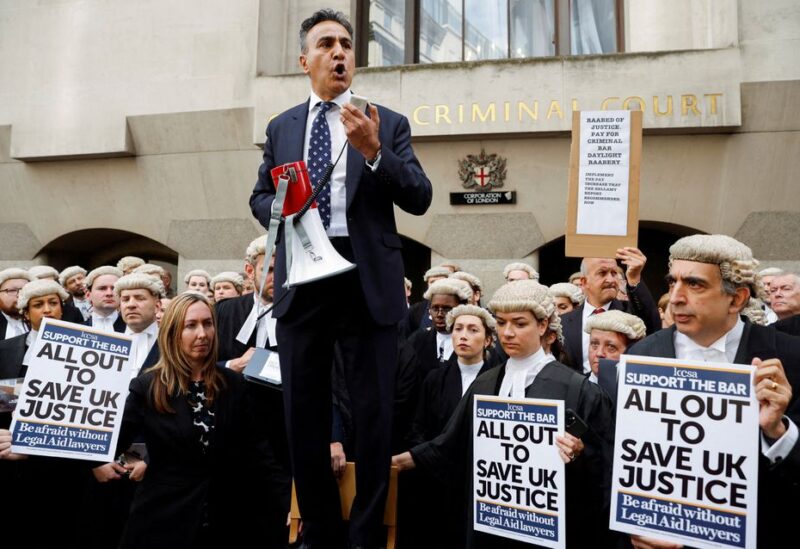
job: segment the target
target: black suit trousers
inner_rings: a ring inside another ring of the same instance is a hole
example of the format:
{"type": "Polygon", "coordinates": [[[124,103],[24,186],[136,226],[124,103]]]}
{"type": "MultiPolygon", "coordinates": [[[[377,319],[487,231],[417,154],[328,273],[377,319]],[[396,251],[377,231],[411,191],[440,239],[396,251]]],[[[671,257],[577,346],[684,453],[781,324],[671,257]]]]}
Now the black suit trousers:
{"type": "MultiPolygon", "coordinates": [[[[338,494],[330,463],[331,426],[332,422],[331,375],[334,357],[334,346],[338,344],[344,357],[347,388],[350,395],[354,430],[354,455],[347,458],[356,462],[357,493],[350,516],[349,540],[360,545],[384,545],[382,526],[391,460],[391,428],[395,370],[397,358],[397,325],[382,326],[375,323],[366,304],[357,270],[296,287],[290,310],[277,321],[277,335],[283,385],[284,404],[293,473],[304,527],[304,540],[311,547],[332,547],[331,540],[344,540],[338,494]]],[[[342,256],[353,260],[348,246],[333,239],[342,256]]]]}

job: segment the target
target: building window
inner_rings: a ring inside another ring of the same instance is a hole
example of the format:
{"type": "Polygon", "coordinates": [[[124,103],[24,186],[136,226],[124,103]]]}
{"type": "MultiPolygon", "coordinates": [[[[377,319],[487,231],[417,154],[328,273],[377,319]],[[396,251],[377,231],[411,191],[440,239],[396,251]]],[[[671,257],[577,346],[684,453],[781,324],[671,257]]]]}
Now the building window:
{"type": "Polygon", "coordinates": [[[360,0],[357,18],[361,37],[359,41],[359,65],[386,66],[415,63],[432,63],[565,55],[612,53],[621,51],[622,0],[360,0]]]}

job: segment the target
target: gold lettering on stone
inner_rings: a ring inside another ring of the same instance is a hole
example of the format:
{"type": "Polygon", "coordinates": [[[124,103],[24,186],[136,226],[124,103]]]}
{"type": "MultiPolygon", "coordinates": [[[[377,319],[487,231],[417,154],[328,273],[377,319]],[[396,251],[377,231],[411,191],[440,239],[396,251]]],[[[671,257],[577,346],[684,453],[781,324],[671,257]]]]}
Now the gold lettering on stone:
{"type": "Polygon", "coordinates": [[[709,98],[710,108],[710,114],[715,115],[717,114],[717,98],[722,97],[723,93],[710,93],[708,94],[704,94],[704,97],[709,98]]]}
{"type": "Polygon", "coordinates": [[[448,124],[452,124],[449,115],[449,106],[442,104],[436,104],[435,107],[435,124],[439,124],[441,120],[445,120],[448,124]]]}
{"type": "Polygon", "coordinates": [[[529,117],[533,120],[538,120],[538,107],[539,103],[537,99],[532,102],[533,109],[529,108],[527,104],[523,101],[519,101],[517,104],[518,108],[518,120],[521,122],[523,119],[523,111],[525,111],[529,117]]]}
{"type": "Polygon", "coordinates": [[[431,122],[423,121],[420,117],[420,115],[423,110],[430,110],[430,106],[426,105],[420,105],[413,110],[412,114],[412,118],[415,124],[422,126],[429,125],[431,122]]]}
{"type": "Polygon", "coordinates": [[[697,99],[696,95],[692,94],[685,94],[681,96],[681,108],[682,116],[686,116],[691,109],[693,115],[700,116],[701,113],[697,106],[697,99]]]}
{"type": "Polygon", "coordinates": [[[633,96],[626,98],[623,102],[622,106],[623,110],[629,110],[629,107],[632,102],[636,102],[639,106],[638,110],[644,112],[646,109],[646,105],[645,101],[642,97],[638,96],[633,96]]]}
{"type": "Polygon", "coordinates": [[[487,107],[485,112],[481,112],[479,104],[475,103],[472,104],[472,122],[476,122],[478,118],[482,122],[486,122],[487,120],[491,122],[496,122],[496,107],[494,101],[487,106],[487,107]]]}
{"type": "Polygon", "coordinates": [[[504,121],[507,122],[510,120],[510,102],[505,100],[504,105],[504,121]]]}
{"type": "Polygon", "coordinates": [[[548,121],[554,113],[561,119],[563,119],[563,113],[559,101],[555,100],[552,100],[549,107],[547,115],[548,121]]]}
{"type": "Polygon", "coordinates": [[[601,110],[609,110],[609,103],[614,100],[619,100],[620,98],[616,96],[612,96],[604,99],[603,100],[601,104],[601,110]]]}
{"type": "Polygon", "coordinates": [[[458,104],[458,119],[459,123],[463,123],[464,121],[464,105],[462,104],[458,104]]]}
{"type": "Polygon", "coordinates": [[[672,95],[668,95],[666,99],[666,111],[661,111],[659,105],[660,96],[653,96],[653,108],[655,116],[671,116],[673,113],[673,100],[672,95]]]}

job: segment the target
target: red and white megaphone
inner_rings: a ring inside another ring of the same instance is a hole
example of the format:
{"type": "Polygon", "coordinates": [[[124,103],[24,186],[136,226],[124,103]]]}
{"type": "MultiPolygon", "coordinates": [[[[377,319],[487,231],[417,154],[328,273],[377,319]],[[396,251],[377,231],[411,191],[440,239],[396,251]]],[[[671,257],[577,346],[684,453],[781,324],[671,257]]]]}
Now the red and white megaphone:
{"type": "Polygon", "coordinates": [[[271,174],[277,191],[281,186],[287,186],[283,203],[282,213],[285,218],[284,232],[287,268],[287,279],[284,285],[288,288],[341,274],[355,268],[355,264],[351,263],[345,259],[333,248],[326,233],[315,202],[309,200],[312,196],[312,187],[304,161],[300,161],[282,165],[272,169],[271,174]]]}

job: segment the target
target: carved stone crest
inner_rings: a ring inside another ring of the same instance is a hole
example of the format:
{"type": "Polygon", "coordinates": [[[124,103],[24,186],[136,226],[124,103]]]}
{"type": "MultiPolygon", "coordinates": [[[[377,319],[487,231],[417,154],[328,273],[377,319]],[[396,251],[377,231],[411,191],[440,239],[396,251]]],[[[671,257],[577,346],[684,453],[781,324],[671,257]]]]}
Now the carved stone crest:
{"type": "Polygon", "coordinates": [[[469,155],[464,159],[459,161],[459,176],[464,188],[471,188],[476,191],[485,192],[489,192],[494,188],[498,188],[503,186],[506,175],[506,159],[496,154],[486,154],[482,148],[479,155],[469,155]]]}

